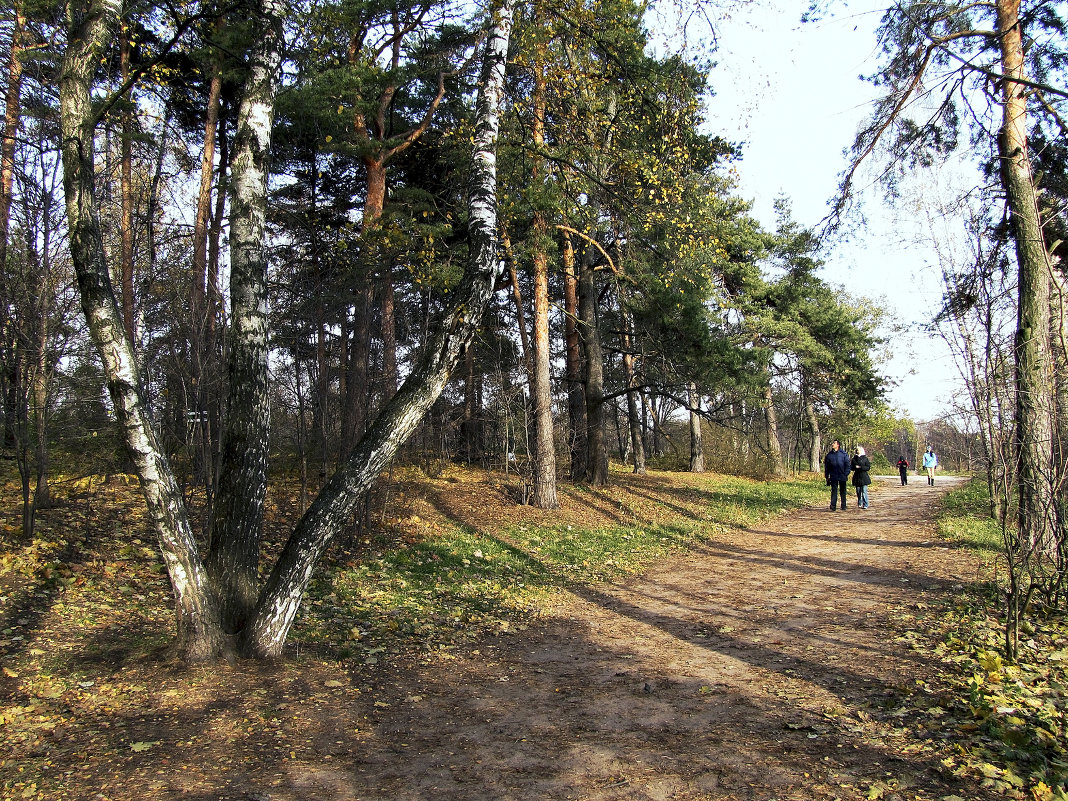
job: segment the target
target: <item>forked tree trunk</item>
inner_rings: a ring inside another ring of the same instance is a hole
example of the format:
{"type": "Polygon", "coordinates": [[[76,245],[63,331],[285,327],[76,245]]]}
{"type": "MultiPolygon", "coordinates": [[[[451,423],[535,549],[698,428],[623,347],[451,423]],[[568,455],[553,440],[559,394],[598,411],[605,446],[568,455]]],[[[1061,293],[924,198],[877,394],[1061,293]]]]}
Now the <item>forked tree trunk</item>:
{"type": "MultiPolygon", "coordinates": [[[[247,438],[252,455],[241,459],[233,450],[226,455],[236,475],[226,491],[236,496],[221,505],[213,537],[215,582],[210,582],[193,538],[182,496],[152,427],[150,415],[141,396],[135,361],[109,276],[94,199],[92,78],[121,11],[117,0],[93,0],[88,6],[74,7],[60,80],[64,181],[72,255],[89,330],[101,356],[118,421],[135,464],[176,597],[179,645],[188,659],[208,659],[226,652],[228,643],[215,600],[221,593],[232,593],[231,609],[241,611],[258,543],[266,430],[265,332],[262,299],[262,237],[266,169],[283,8],[274,0],[264,0],[258,48],[251,58],[233,164],[232,236],[235,320],[231,379],[247,385],[231,395],[230,443],[259,423],[262,439],[247,438]],[[254,519],[253,526],[235,518],[239,508],[254,519]]],[[[422,351],[410,377],[297,525],[261,594],[254,613],[241,632],[245,653],[261,656],[279,655],[318,558],[374,481],[441,392],[491,301],[501,268],[496,255],[496,179],[495,148],[507,50],[514,0],[496,13],[488,43],[479,99],[470,208],[471,260],[449,310],[422,351]]]]}
{"type": "Polygon", "coordinates": [[[266,584],[255,613],[244,632],[244,650],[249,654],[267,657],[279,655],[319,558],[368,490],[441,393],[463,353],[470,344],[500,278],[501,266],[497,254],[496,145],[499,126],[499,104],[503,91],[506,59],[515,0],[507,0],[496,10],[487,44],[478,101],[470,196],[470,261],[450,307],[421,351],[412,372],[392,400],[388,402],[341,468],[332,476],[292,534],[266,584]]]}

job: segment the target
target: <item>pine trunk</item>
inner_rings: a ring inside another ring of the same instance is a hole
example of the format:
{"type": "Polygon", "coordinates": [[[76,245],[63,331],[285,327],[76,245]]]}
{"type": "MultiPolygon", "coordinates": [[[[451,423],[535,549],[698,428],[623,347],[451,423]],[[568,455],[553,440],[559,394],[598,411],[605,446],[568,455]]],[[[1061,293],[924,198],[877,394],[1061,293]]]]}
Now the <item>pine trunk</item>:
{"type": "Polygon", "coordinates": [[[568,438],[570,454],[570,477],[573,482],[585,479],[587,470],[586,407],[582,377],[582,364],[578,324],[578,282],[575,271],[575,254],[570,237],[565,237],[563,253],[565,300],[564,330],[565,334],[565,373],[567,386],[570,429],[568,438]]]}
{"type": "Polygon", "coordinates": [[[769,463],[771,475],[781,475],[783,471],[782,454],[779,441],[777,413],[774,404],[771,385],[767,384],[764,390],[763,403],[767,436],[769,463]]]}
{"type": "Polygon", "coordinates": [[[582,260],[579,279],[579,297],[580,339],[583,346],[586,368],[584,391],[586,401],[587,437],[587,479],[593,486],[604,486],[608,480],[608,465],[604,426],[603,357],[597,317],[597,295],[592,262],[592,248],[587,248],[588,257],[582,260]]]}
{"type": "Polygon", "coordinates": [[[1002,71],[1006,78],[1001,81],[1003,115],[1000,139],[1000,171],[1009,206],[1018,265],[1018,325],[1016,337],[1016,372],[1017,404],[1016,446],[1019,464],[1019,535],[1023,548],[1050,548],[1055,538],[1053,511],[1053,442],[1051,356],[1049,342],[1051,293],[1049,256],[1045,246],[1028,148],[1026,87],[1012,80],[1024,78],[1023,38],[1019,16],[1019,0],[998,0],[996,4],[1002,71]]]}
{"type": "MultiPolygon", "coordinates": [[[[9,238],[17,137],[21,119],[21,93],[23,37],[27,20],[20,1],[14,5],[14,24],[8,57],[3,139],[0,143],[0,267],[6,265],[9,238]]],[[[4,426],[0,447],[15,449],[17,441],[16,422],[18,415],[18,387],[20,381],[16,358],[5,359],[7,393],[4,397],[4,426]]],[[[13,354],[16,347],[13,327],[5,324],[0,329],[4,332],[5,340],[2,347],[9,353],[13,354]]],[[[8,287],[0,285],[0,303],[5,310],[12,301],[7,295],[8,287]]]]}
{"type": "Polygon", "coordinates": [[[804,407],[805,411],[805,415],[809,425],[811,435],[809,455],[810,469],[813,473],[818,473],[822,472],[822,435],[819,424],[818,418],[811,400],[806,398],[804,407]]]}
{"type": "MultiPolygon", "coordinates": [[[[535,420],[533,479],[533,505],[543,509],[554,509],[558,507],[556,484],[556,462],[552,410],[549,340],[548,254],[546,250],[548,223],[543,212],[536,209],[533,216],[532,228],[533,250],[534,318],[533,379],[531,389],[535,420]]],[[[535,150],[540,152],[544,146],[545,81],[540,64],[536,69],[534,95],[534,119],[532,127],[532,138],[535,150]]],[[[535,183],[542,179],[543,164],[540,158],[535,163],[533,179],[535,183]]]]}

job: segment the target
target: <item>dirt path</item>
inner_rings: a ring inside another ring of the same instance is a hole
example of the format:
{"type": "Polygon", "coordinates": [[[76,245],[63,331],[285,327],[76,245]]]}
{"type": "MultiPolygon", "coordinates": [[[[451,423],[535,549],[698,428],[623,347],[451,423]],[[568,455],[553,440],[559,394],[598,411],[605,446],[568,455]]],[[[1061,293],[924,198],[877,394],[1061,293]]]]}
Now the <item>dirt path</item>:
{"type": "MultiPolygon", "coordinates": [[[[8,698],[10,754],[0,756],[0,777],[17,797],[69,801],[351,801],[730,800],[954,801],[990,798],[981,789],[942,772],[938,700],[919,685],[933,665],[904,635],[976,577],[976,557],[935,540],[931,517],[946,479],[933,491],[922,478],[902,489],[895,478],[878,482],[869,511],[808,508],[756,530],[728,531],[716,540],[626,582],[576,590],[551,614],[522,630],[469,641],[450,649],[368,667],[312,657],[272,666],[255,663],[193,669],[125,655],[138,631],[104,616],[117,601],[105,598],[100,608],[42,591],[33,597],[55,608],[57,630],[44,626],[31,644],[39,658],[0,673],[0,697],[8,698]],[[74,653],[65,685],[46,647],[74,653]],[[68,618],[74,621],[71,640],[62,639],[68,618]]],[[[8,648],[22,648],[23,636],[11,628],[8,648]]],[[[73,582],[89,571],[80,561],[71,568],[73,582]]],[[[28,632],[30,616],[13,622],[28,632]]]]}
{"type": "Polygon", "coordinates": [[[975,558],[935,541],[930,520],[936,495],[922,478],[903,489],[895,478],[878,482],[869,511],[805,509],[764,530],[746,531],[668,563],[622,585],[579,592],[552,620],[422,672],[395,676],[392,687],[374,687],[377,702],[364,741],[355,748],[339,729],[348,717],[342,709],[322,734],[319,758],[278,776],[266,797],[320,799],[739,799],[982,798],[982,791],[942,775],[901,720],[900,699],[928,669],[924,657],[898,638],[908,627],[894,611],[928,604],[975,575],[975,558]]]}

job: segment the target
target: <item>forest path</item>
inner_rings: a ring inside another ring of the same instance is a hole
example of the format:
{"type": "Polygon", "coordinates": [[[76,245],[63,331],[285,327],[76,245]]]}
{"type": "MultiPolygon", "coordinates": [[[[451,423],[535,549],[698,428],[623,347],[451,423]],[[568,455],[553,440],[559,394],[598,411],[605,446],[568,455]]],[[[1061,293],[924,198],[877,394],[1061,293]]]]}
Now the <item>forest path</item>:
{"type": "Polygon", "coordinates": [[[751,531],[734,531],[621,584],[578,589],[552,618],[441,665],[449,670],[400,674],[375,715],[374,730],[357,752],[289,779],[281,797],[356,799],[743,799],[984,798],[982,789],[941,774],[937,760],[924,754],[899,702],[929,671],[928,657],[908,647],[909,610],[922,610],[976,577],[977,558],[937,541],[932,528],[937,496],[954,482],[941,476],[935,489],[916,476],[903,488],[896,477],[877,480],[870,510],[807,508],[751,531]]]}

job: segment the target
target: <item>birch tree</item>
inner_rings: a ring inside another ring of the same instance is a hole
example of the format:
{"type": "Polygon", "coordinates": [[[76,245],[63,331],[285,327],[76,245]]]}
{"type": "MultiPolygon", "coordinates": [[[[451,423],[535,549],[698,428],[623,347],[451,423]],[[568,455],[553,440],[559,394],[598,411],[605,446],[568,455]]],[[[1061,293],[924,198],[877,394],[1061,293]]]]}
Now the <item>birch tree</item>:
{"type": "Polygon", "coordinates": [[[64,186],[72,255],[88,329],[102,360],[116,415],[138,476],[175,594],[179,650],[189,660],[208,660],[233,651],[263,657],[278,656],[319,559],[356,505],[441,392],[471,340],[498,281],[495,149],[513,6],[511,0],[493,10],[478,93],[470,191],[469,259],[464,276],[407,378],[297,525],[263,587],[256,582],[266,469],[267,401],[266,267],[264,257],[264,216],[272,120],[281,54],[284,7],[275,0],[258,1],[248,12],[257,36],[251,40],[231,165],[231,290],[234,320],[231,338],[229,414],[223,472],[233,475],[221,495],[207,558],[200,553],[175,475],[160,444],[144,394],[138,368],[111,282],[95,198],[94,149],[100,109],[94,102],[96,67],[111,41],[122,10],[114,0],[89,0],[68,6],[68,38],[60,76],[64,186]]]}

